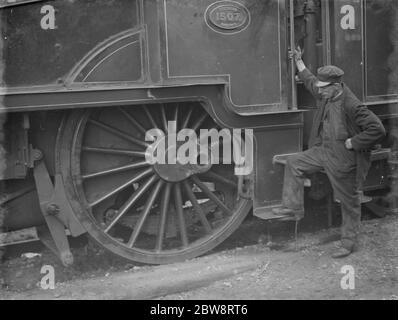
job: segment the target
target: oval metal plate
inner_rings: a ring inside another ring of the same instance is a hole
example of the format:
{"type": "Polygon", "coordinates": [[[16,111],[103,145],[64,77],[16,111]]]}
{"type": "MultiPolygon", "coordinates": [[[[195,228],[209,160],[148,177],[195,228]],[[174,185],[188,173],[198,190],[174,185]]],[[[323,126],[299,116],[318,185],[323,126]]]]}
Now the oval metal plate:
{"type": "Polygon", "coordinates": [[[206,24],[210,27],[213,31],[226,34],[234,34],[240,32],[244,30],[249,26],[250,22],[250,13],[248,9],[243,5],[237,2],[233,1],[218,1],[209,6],[206,10],[205,15],[206,24]]]}

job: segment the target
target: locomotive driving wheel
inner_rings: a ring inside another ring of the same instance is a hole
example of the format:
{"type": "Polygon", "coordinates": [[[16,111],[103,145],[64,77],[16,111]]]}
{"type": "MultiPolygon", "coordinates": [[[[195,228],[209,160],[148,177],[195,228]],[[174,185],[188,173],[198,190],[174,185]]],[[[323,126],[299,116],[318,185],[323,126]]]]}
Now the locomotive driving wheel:
{"type": "Polygon", "coordinates": [[[73,111],[64,122],[59,132],[57,147],[57,168],[62,174],[67,194],[76,216],[88,233],[101,245],[118,255],[133,261],[156,264],[170,263],[195,257],[212,249],[235,231],[247,214],[251,207],[251,201],[237,197],[238,180],[234,173],[234,165],[220,164],[200,166],[184,165],[179,163],[160,165],[147,163],[145,155],[150,142],[145,140],[148,130],[155,128],[162,129],[167,140],[168,121],[175,121],[177,131],[183,128],[189,128],[197,132],[203,128],[213,128],[217,126],[200,105],[173,104],[136,107],[132,108],[107,108],[73,111]]]}

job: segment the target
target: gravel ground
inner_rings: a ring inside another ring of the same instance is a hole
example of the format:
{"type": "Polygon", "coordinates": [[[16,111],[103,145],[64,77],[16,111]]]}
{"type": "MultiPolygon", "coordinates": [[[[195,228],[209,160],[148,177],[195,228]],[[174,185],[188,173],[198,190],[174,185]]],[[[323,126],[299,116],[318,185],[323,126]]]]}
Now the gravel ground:
{"type": "Polygon", "coordinates": [[[338,229],[320,230],[307,225],[301,227],[297,243],[294,239],[294,226],[290,223],[273,223],[270,229],[273,238],[266,232],[268,223],[252,218],[247,220],[231,238],[208,255],[182,263],[165,266],[150,266],[127,262],[108,253],[82,238],[75,240],[73,244],[73,251],[76,263],[72,268],[64,268],[53,254],[38,244],[14,247],[7,254],[3,268],[6,285],[0,293],[0,299],[192,299],[230,299],[235,300],[246,299],[250,300],[265,299],[398,299],[398,216],[389,216],[383,219],[367,221],[363,225],[360,250],[346,259],[334,260],[329,255],[338,242],[338,229]],[[55,267],[55,290],[42,290],[39,284],[44,275],[39,272],[45,264],[55,267]],[[343,290],[341,284],[344,274],[340,272],[344,266],[353,266],[355,290],[343,290]],[[28,250],[40,254],[30,259],[24,254],[28,250]]]}

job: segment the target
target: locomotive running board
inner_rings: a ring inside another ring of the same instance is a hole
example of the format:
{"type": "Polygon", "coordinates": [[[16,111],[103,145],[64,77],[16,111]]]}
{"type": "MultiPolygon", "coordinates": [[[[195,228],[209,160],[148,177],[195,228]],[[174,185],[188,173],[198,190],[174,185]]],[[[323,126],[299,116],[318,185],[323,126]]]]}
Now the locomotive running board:
{"type": "Polygon", "coordinates": [[[44,0],[10,0],[6,1],[2,0],[4,1],[0,1],[0,8],[4,8],[14,6],[26,4],[36,2],[44,2],[44,0]]]}
{"type": "Polygon", "coordinates": [[[37,229],[34,227],[26,229],[10,232],[4,233],[0,233],[0,247],[4,247],[13,245],[17,244],[21,244],[31,242],[38,241],[40,240],[38,236],[37,229]]]}

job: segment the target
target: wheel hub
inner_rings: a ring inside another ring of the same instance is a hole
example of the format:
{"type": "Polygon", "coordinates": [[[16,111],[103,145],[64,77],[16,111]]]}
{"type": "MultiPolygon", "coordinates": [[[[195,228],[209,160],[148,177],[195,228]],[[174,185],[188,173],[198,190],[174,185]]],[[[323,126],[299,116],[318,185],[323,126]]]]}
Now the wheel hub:
{"type": "Polygon", "coordinates": [[[197,163],[181,163],[177,156],[173,156],[169,160],[169,154],[171,153],[175,154],[177,153],[174,149],[178,150],[178,148],[184,143],[180,142],[177,142],[177,148],[172,147],[168,147],[166,151],[165,156],[166,164],[161,164],[157,163],[154,165],[154,169],[158,176],[164,180],[168,182],[179,182],[185,180],[194,175],[204,173],[210,170],[212,166],[211,163],[205,164],[200,164],[200,153],[197,158],[197,163]]]}

